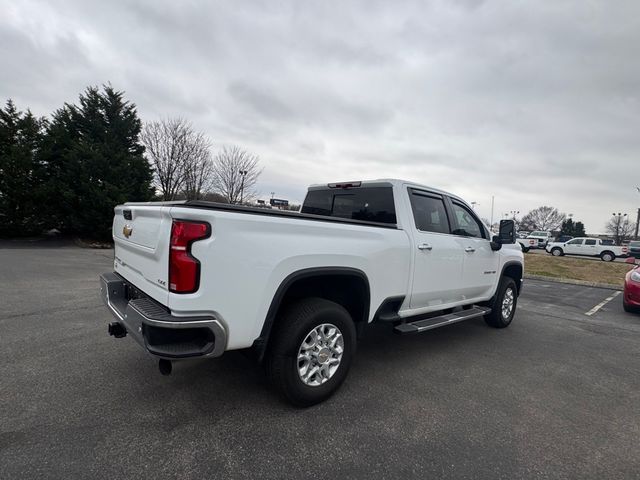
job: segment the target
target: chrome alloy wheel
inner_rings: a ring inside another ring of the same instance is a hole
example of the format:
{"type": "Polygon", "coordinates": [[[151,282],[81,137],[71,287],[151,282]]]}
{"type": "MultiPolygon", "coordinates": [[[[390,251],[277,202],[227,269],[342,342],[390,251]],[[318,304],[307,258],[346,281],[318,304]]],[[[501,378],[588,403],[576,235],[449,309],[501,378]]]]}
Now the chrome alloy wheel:
{"type": "Polygon", "coordinates": [[[344,352],[344,340],[341,332],[335,325],[326,323],[317,326],[308,333],[300,346],[297,357],[298,371],[299,376],[304,384],[312,387],[321,385],[328,381],[335,373],[338,369],[344,352]]]}
{"type": "Polygon", "coordinates": [[[502,312],[502,316],[504,320],[508,320],[514,308],[515,299],[514,295],[514,291],[512,288],[508,288],[504,294],[501,308],[502,312]]]}

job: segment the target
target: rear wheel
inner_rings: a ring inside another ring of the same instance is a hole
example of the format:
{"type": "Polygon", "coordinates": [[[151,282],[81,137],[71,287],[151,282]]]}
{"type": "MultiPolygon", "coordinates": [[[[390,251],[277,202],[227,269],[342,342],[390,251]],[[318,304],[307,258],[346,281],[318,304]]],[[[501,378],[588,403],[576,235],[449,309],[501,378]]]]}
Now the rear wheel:
{"type": "Polygon", "coordinates": [[[490,305],[491,313],[485,316],[485,322],[489,325],[496,328],[504,328],[508,326],[513,319],[515,313],[517,302],[517,287],[513,278],[509,277],[502,277],[496,295],[490,305]]]}
{"type": "Polygon", "coordinates": [[[563,250],[561,248],[557,247],[556,247],[551,250],[551,254],[554,256],[563,256],[564,254],[563,250]]]}
{"type": "Polygon", "coordinates": [[[612,253],[614,252],[606,251],[604,252],[602,252],[600,256],[601,259],[606,262],[610,262],[614,260],[615,258],[615,254],[612,253]]]}
{"type": "Polygon", "coordinates": [[[326,400],[335,392],[346,378],[356,347],[356,333],[355,326],[348,312],[339,304],[321,298],[308,298],[300,301],[290,306],[282,313],[275,328],[267,359],[267,370],[271,381],[281,395],[296,406],[310,406],[326,400]]]}

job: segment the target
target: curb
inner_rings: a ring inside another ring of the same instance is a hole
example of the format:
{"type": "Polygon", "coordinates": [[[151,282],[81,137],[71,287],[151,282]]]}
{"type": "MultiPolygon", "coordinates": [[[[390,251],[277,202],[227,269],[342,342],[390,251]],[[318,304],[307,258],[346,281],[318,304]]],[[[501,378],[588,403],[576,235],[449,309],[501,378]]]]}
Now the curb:
{"type": "Polygon", "coordinates": [[[539,280],[546,281],[554,283],[560,283],[599,288],[622,291],[625,287],[609,284],[569,279],[564,278],[550,277],[539,275],[524,274],[524,279],[539,280]]]}

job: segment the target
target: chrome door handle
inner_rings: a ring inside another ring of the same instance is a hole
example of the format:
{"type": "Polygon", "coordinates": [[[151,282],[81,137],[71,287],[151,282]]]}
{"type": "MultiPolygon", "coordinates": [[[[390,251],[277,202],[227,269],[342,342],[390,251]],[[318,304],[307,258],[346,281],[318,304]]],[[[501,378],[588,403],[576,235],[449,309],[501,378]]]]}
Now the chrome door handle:
{"type": "Polygon", "coordinates": [[[429,244],[427,243],[423,243],[421,244],[420,244],[416,247],[420,250],[427,250],[431,251],[433,247],[429,244]]]}
{"type": "Polygon", "coordinates": [[[475,249],[471,247],[466,247],[464,251],[468,253],[472,253],[475,252],[475,249]]]}

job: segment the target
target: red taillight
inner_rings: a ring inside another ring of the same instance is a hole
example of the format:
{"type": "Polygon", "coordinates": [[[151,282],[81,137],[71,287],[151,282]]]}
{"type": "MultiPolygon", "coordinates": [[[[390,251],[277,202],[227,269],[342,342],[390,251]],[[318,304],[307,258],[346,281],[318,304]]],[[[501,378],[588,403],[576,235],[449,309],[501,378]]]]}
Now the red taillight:
{"type": "Polygon", "coordinates": [[[191,255],[191,246],[193,242],[206,238],[210,236],[210,227],[208,223],[178,220],[174,220],[172,225],[170,246],[169,263],[169,291],[176,293],[192,293],[198,290],[200,275],[200,262],[191,255]]]}

